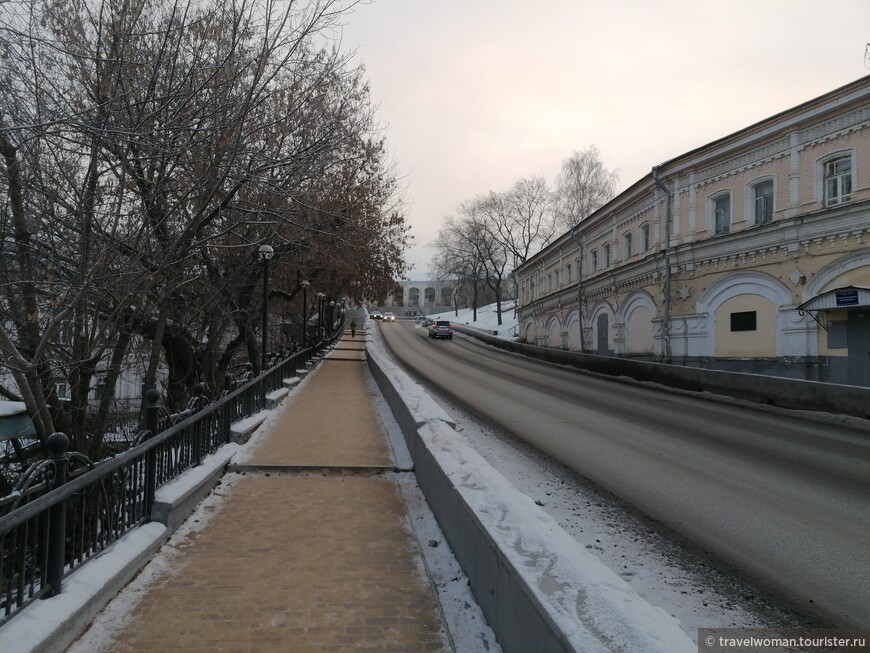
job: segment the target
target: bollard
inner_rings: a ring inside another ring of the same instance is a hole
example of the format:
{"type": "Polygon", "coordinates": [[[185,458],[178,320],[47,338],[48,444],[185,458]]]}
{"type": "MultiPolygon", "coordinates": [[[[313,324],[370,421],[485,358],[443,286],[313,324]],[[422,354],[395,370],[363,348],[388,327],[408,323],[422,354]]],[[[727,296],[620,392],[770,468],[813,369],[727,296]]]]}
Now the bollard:
{"type": "MultiPolygon", "coordinates": [[[[48,523],[48,543],[45,589],[44,597],[47,598],[61,593],[64,569],[66,525],[66,500],[57,503],[50,508],[48,523]]],[[[48,437],[46,444],[49,454],[49,458],[53,464],[53,474],[49,481],[50,491],[65,485],[67,478],[67,472],[69,439],[64,433],[56,432],[48,437]]]]}

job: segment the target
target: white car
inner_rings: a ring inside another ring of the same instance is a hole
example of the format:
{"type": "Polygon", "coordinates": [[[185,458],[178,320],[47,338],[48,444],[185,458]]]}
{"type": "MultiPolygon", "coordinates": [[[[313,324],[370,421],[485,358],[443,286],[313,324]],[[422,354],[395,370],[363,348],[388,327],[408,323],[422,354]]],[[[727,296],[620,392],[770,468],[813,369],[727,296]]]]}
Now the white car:
{"type": "Polygon", "coordinates": [[[390,312],[386,312],[383,316],[383,321],[388,322],[386,321],[394,322],[396,318],[394,314],[390,312]]]}

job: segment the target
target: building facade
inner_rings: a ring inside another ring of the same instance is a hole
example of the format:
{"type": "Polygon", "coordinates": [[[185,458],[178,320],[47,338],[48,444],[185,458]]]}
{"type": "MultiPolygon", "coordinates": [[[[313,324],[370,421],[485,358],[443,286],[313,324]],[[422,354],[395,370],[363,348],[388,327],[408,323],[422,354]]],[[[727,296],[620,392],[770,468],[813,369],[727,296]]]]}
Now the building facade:
{"type": "Polygon", "coordinates": [[[515,270],[519,301],[520,338],[536,344],[608,355],[643,357],[673,363],[870,386],[870,76],[865,78],[657,166],[652,171],[515,270]]]}
{"type": "Polygon", "coordinates": [[[404,313],[423,314],[441,309],[446,310],[453,306],[455,302],[461,301],[461,297],[457,297],[458,287],[454,280],[446,280],[436,279],[429,275],[420,275],[396,281],[393,294],[384,299],[380,306],[390,309],[400,310],[404,313]]]}

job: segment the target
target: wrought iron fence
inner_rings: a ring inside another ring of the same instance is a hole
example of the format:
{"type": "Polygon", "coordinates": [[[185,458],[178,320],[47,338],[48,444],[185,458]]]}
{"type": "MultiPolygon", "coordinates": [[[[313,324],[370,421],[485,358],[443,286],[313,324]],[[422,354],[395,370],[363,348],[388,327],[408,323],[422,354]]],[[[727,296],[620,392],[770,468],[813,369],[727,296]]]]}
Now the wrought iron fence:
{"type": "Polygon", "coordinates": [[[295,374],[296,369],[340,336],[342,326],[332,336],[309,349],[300,351],[268,368],[264,372],[233,389],[226,389],[222,397],[210,405],[204,397],[177,415],[161,414],[157,390],[146,392],[146,431],[140,433],[129,450],[95,465],[79,454],[66,452],[69,439],[62,433],[53,434],[47,441],[50,458],[32,466],[11,495],[0,501],[0,627],[35,599],[53,596],[60,592],[65,577],[137,526],[150,520],[156,489],[202,462],[204,458],[231,440],[231,425],[266,408],[267,395],[282,387],[284,378],[295,374]]]}

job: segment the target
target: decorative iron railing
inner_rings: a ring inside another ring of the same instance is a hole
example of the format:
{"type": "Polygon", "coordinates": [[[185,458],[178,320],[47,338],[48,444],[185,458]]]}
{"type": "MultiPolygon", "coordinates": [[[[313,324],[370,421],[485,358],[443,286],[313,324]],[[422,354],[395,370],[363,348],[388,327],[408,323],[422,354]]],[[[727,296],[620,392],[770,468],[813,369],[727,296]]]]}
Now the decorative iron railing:
{"type": "Polygon", "coordinates": [[[66,452],[69,441],[66,435],[57,432],[48,438],[49,459],[32,465],[11,496],[0,499],[0,627],[35,599],[52,597],[60,592],[65,577],[136,527],[150,520],[156,489],[203,461],[205,457],[231,441],[231,425],[266,408],[267,396],[282,387],[284,378],[295,375],[295,370],[339,337],[343,324],[334,334],[314,347],[297,352],[234,389],[227,388],[221,398],[209,405],[204,396],[177,415],[162,414],[156,389],[146,392],[146,431],[140,433],[129,450],[95,465],[79,454],[66,452]]]}

